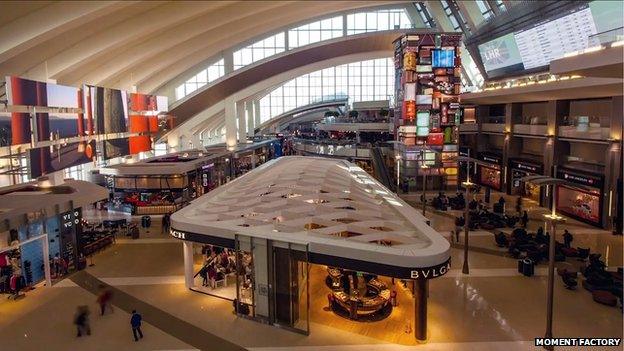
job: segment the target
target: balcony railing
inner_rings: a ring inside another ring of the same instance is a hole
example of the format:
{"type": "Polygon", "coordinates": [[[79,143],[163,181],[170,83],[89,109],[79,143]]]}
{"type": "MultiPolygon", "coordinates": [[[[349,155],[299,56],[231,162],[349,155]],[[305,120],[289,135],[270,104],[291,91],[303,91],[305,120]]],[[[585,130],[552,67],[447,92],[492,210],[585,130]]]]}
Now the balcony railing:
{"type": "Polygon", "coordinates": [[[305,140],[300,139],[295,141],[294,146],[297,151],[302,152],[321,155],[339,157],[366,158],[366,159],[370,158],[370,148],[362,146],[358,146],[357,144],[349,144],[341,145],[337,143],[336,144],[305,140]]]}
{"type": "Polygon", "coordinates": [[[481,127],[482,132],[486,132],[503,133],[505,128],[505,124],[497,123],[483,123],[481,127]]]}
{"type": "Polygon", "coordinates": [[[474,123],[465,123],[459,125],[459,132],[461,133],[478,132],[478,124],[474,123]]]}
{"type": "Polygon", "coordinates": [[[606,140],[610,138],[610,128],[606,127],[594,126],[590,126],[585,128],[576,126],[560,126],[558,134],[559,137],[568,138],[582,139],[601,140],[606,140]]]}
{"type": "Polygon", "coordinates": [[[513,130],[514,134],[537,135],[539,135],[544,136],[548,134],[547,129],[548,131],[547,125],[525,124],[518,124],[514,125],[513,130]]]}

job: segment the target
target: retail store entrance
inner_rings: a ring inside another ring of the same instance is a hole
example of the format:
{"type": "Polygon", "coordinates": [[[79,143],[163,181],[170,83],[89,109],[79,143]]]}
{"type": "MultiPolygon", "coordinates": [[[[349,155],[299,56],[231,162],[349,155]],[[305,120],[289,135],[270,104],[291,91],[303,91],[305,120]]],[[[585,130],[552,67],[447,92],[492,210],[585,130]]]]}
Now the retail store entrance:
{"type": "Polygon", "coordinates": [[[543,175],[543,165],[537,163],[516,159],[510,160],[511,178],[511,187],[510,191],[511,195],[518,195],[527,198],[536,202],[542,207],[542,194],[540,186],[529,182],[524,182],[522,179],[528,176],[543,175]]]}

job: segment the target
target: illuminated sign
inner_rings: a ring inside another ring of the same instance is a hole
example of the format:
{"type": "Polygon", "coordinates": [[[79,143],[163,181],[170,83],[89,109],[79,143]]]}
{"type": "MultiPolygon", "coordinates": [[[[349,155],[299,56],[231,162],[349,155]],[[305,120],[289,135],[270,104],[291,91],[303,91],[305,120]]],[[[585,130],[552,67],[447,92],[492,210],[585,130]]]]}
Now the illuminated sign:
{"type": "Polygon", "coordinates": [[[490,154],[480,153],[479,155],[479,159],[483,161],[492,163],[500,165],[501,163],[501,159],[499,156],[490,154]]]}
{"type": "Polygon", "coordinates": [[[542,172],[542,166],[540,165],[534,165],[518,161],[511,161],[511,167],[519,170],[523,170],[534,173],[538,173],[541,174],[542,172]]]}
{"type": "Polygon", "coordinates": [[[558,170],[558,178],[566,180],[571,182],[598,188],[602,188],[603,182],[602,177],[597,177],[575,173],[568,172],[563,170],[558,170]]]}
{"type": "Polygon", "coordinates": [[[428,268],[411,270],[410,275],[411,279],[429,279],[439,277],[447,273],[450,269],[450,260],[444,264],[428,268]]]}
{"type": "Polygon", "coordinates": [[[174,237],[179,239],[186,240],[186,233],[184,232],[173,229],[171,229],[170,232],[170,234],[174,237]]]}

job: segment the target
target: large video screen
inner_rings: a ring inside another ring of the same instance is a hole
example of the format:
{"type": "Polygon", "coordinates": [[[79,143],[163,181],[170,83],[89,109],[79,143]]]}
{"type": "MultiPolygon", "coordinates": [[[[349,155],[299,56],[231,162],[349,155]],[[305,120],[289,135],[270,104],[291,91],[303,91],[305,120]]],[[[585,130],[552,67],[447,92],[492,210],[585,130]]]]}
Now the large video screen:
{"type": "Polygon", "coordinates": [[[120,133],[127,132],[128,118],[128,97],[126,91],[108,88],[84,85],[83,90],[84,90],[86,111],[87,115],[95,121],[95,132],[99,134],[120,133]]]}
{"type": "Polygon", "coordinates": [[[595,1],[585,4],[571,12],[564,13],[559,17],[536,24],[528,28],[510,33],[487,42],[478,45],[479,54],[488,78],[494,78],[515,73],[519,73],[525,70],[538,70],[542,68],[546,69],[552,60],[560,59],[567,53],[581,50],[601,44],[601,39],[599,33],[605,33],[605,38],[610,37],[607,32],[622,28],[624,21],[621,15],[623,11],[623,2],[617,1],[595,1]]]}
{"type": "Polygon", "coordinates": [[[81,142],[42,148],[29,149],[30,169],[30,176],[34,179],[43,175],[62,170],[74,166],[91,162],[95,154],[95,142],[81,142]]]}
{"type": "MultiPolygon", "coordinates": [[[[37,108],[64,108],[77,109],[82,108],[82,99],[80,90],[73,87],[59,85],[51,83],[36,81],[8,75],[6,79],[6,86],[8,104],[14,106],[25,106],[37,108]]],[[[85,132],[83,115],[79,113],[56,114],[40,112],[36,114],[37,122],[38,141],[45,141],[50,140],[57,136],[61,138],[83,136],[85,132]]],[[[31,133],[30,117],[29,113],[13,112],[10,119],[10,128],[6,128],[4,121],[2,123],[2,133],[9,134],[13,145],[30,143],[31,133]]]]}
{"type": "Polygon", "coordinates": [[[106,140],[103,142],[102,157],[105,160],[128,155],[130,154],[129,142],[128,138],[122,138],[118,139],[106,140]]]}

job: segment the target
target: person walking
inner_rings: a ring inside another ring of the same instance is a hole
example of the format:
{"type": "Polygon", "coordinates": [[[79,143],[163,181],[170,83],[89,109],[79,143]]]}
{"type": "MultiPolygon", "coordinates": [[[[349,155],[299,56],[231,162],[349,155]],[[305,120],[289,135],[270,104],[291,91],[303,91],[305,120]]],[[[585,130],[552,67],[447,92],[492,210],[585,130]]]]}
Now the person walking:
{"type": "Polygon", "coordinates": [[[521,223],[523,228],[526,228],[529,220],[527,210],[523,211],[523,214],[521,218],[521,223]]]}
{"type": "Polygon", "coordinates": [[[141,330],[141,328],[142,316],[135,310],[133,310],[130,322],[135,342],[139,340],[139,338],[143,339],[143,334],[141,330]]]}
{"type": "Polygon", "coordinates": [[[100,294],[98,295],[97,302],[100,306],[101,316],[103,316],[107,307],[108,307],[112,314],[113,308],[111,302],[113,294],[111,290],[107,288],[103,285],[100,285],[100,294]]]}
{"type": "Polygon", "coordinates": [[[566,228],[563,235],[564,245],[566,248],[570,248],[571,247],[571,243],[573,240],[573,236],[566,228]]]}
{"type": "Polygon", "coordinates": [[[162,232],[163,234],[167,234],[169,232],[170,226],[170,220],[171,212],[167,212],[169,213],[164,214],[162,218],[162,232]]]}
{"type": "Polygon", "coordinates": [[[81,337],[84,334],[91,335],[91,331],[89,321],[89,310],[87,305],[77,306],[77,311],[74,319],[74,323],[77,328],[77,337],[81,337]]]}

